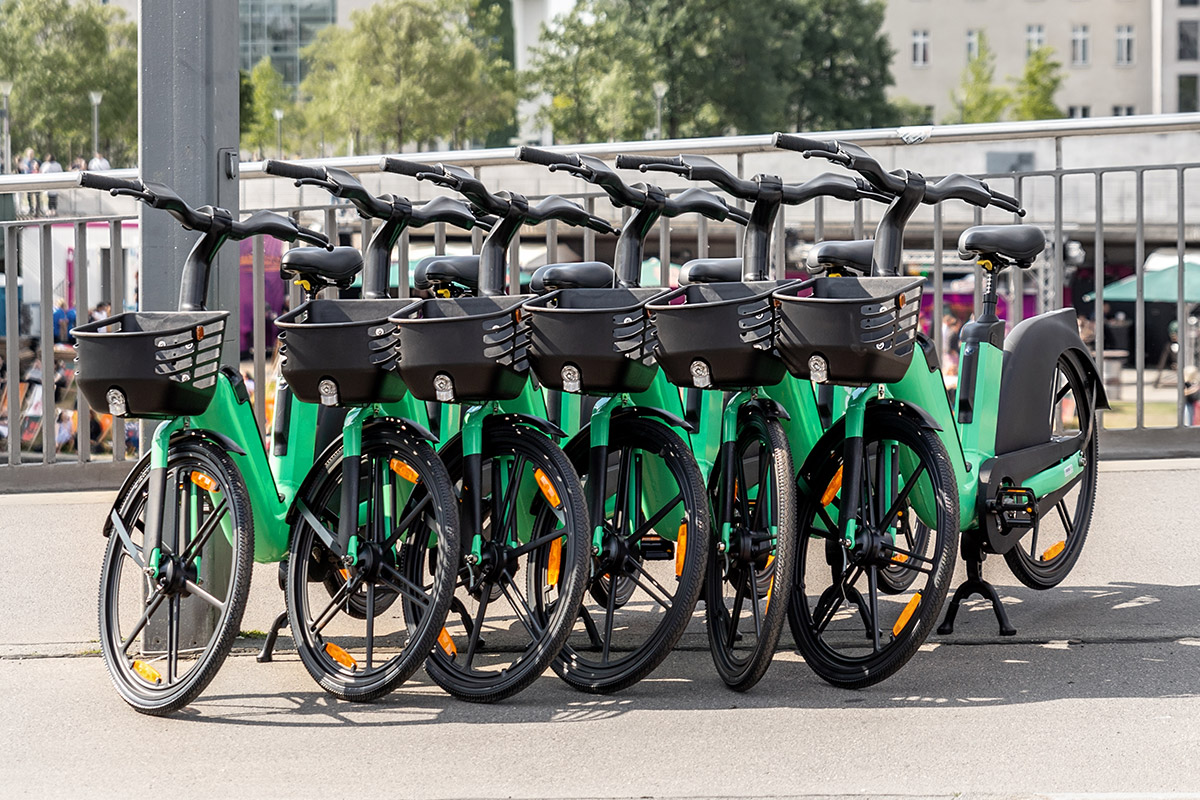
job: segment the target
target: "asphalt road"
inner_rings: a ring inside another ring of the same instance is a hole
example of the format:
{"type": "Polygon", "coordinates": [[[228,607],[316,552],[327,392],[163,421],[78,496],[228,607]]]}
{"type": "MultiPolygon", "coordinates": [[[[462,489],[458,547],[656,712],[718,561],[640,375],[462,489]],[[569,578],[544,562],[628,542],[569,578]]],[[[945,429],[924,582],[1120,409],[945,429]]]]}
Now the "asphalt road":
{"type": "MultiPolygon", "coordinates": [[[[881,685],[852,693],[827,686],[809,671],[787,638],[764,682],[744,696],[726,691],[713,670],[701,626],[693,625],[680,648],[650,679],[615,697],[581,696],[549,674],[520,696],[496,706],[474,706],[449,699],[421,675],[379,704],[355,705],[333,701],[315,686],[294,655],[285,649],[272,664],[259,664],[248,654],[255,642],[246,639],[199,701],[172,719],[136,715],[118,699],[95,652],[96,590],[106,492],[0,497],[0,547],[20,555],[0,568],[0,754],[0,797],[126,796],[160,790],[174,797],[355,795],[430,797],[789,797],[806,796],[1001,797],[1039,795],[1200,796],[1200,552],[1200,461],[1102,465],[1095,521],[1080,563],[1064,587],[1040,594],[1015,585],[1001,563],[987,562],[985,573],[1003,589],[1018,636],[1000,640],[990,611],[976,604],[965,608],[953,637],[934,636],[907,668],[881,685]]],[[[271,565],[257,570],[244,629],[266,629],[281,600],[271,565]]]]}

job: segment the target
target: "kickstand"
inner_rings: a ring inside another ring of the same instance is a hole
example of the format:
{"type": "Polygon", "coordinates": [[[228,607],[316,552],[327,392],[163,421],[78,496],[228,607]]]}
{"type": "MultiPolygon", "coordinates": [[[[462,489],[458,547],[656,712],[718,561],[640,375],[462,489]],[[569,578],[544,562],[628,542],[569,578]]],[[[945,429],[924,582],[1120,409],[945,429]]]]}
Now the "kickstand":
{"type": "Polygon", "coordinates": [[[938,634],[947,635],[952,633],[955,619],[962,602],[975,593],[991,601],[994,612],[999,624],[999,635],[1004,636],[1015,636],[1016,630],[1010,623],[1008,616],[994,587],[982,577],[982,558],[969,558],[966,560],[968,577],[956,590],[950,601],[944,621],[937,630],[938,634]]]}
{"type": "Polygon", "coordinates": [[[265,640],[262,648],[257,657],[258,663],[270,663],[273,659],[273,652],[279,633],[280,629],[288,624],[288,617],[286,609],[278,615],[273,622],[265,640]]]}

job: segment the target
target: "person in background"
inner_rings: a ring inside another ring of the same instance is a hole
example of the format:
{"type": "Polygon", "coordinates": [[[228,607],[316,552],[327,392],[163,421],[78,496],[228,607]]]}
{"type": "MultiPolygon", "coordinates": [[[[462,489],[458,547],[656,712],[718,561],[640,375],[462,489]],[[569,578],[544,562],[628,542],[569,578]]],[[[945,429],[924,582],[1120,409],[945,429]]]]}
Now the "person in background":
{"type": "Polygon", "coordinates": [[[1196,366],[1188,365],[1184,371],[1184,425],[1189,426],[1195,426],[1200,425],[1200,370],[1196,366]]]}
{"type": "Polygon", "coordinates": [[[73,343],[69,332],[76,326],[76,312],[74,308],[68,308],[65,300],[57,297],[52,317],[55,343],[73,343]]]}
{"type": "MultiPolygon", "coordinates": [[[[63,173],[62,165],[54,158],[53,154],[48,153],[42,163],[41,168],[41,173],[63,173]]],[[[47,210],[49,215],[56,216],[57,212],[58,196],[59,194],[57,190],[51,190],[47,192],[48,198],[48,203],[47,210]]]]}
{"type": "MultiPolygon", "coordinates": [[[[33,148],[27,148],[17,165],[21,174],[35,174],[39,172],[40,164],[34,155],[33,148]]],[[[27,208],[26,213],[32,216],[41,216],[41,196],[39,192],[26,192],[26,198],[27,208]]]]}
{"type": "Polygon", "coordinates": [[[87,165],[87,169],[92,171],[109,170],[111,169],[110,162],[98,151],[94,153],[92,158],[87,165]]]}
{"type": "Polygon", "coordinates": [[[95,322],[106,318],[110,315],[111,305],[106,301],[101,301],[89,312],[89,322],[95,322]]]}
{"type": "Polygon", "coordinates": [[[87,169],[87,164],[82,157],[76,157],[71,161],[70,170],[74,172],[82,171],[87,169]]]}

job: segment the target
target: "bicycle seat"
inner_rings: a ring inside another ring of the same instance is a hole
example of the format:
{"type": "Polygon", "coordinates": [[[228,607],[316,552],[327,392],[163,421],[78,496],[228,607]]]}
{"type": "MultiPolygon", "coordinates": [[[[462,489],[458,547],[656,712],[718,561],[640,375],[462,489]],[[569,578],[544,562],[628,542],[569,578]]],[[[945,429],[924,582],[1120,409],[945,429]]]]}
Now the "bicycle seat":
{"type": "Polygon", "coordinates": [[[809,249],[806,260],[806,266],[809,271],[816,273],[823,272],[829,267],[837,271],[848,270],[864,274],[870,273],[874,246],[874,240],[856,240],[854,241],[824,241],[815,244],[809,249]]]}
{"type": "Polygon", "coordinates": [[[742,258],[705,258],[689,260],[681,268],[679,274],[679,285],[725,282],[738,282],[742,281],[743,263],[742,258]]]}
{"type": "Polygon", "coordinates": [[[979,255],[999,254],[1015,261],[1018,266],[1025,268],[1029,267],[1037,256],[1043,252],[1045,245],[1045,234],[1040,228],[1032,225],[988,225],[971,227],[964,231],[959,240],[959,257],[968,260],[979,255]]]}
{"type": "Polygon", "coordinates": [[[531,278],[530,291],[540,294],[560,289],[573,288],[612,288],[615,282],[615,273],[610,266],[601,262],[591,261],[586,262],[547,264],[536,269],[531,278]]]}
{"type": "Polygon", "coordinates": [[[306,282],[315,289],[332,286],[344,289],[349,287],[363,267],[362,256],[357,249],[347,246],[339,246],[330,251],[320,247],[306,247],[292,248],[282,255],[280,267],[280,274],[286,278],[292,277],[306,282]]]}
{"type": "Polygon", "coordinates": [[[479,255],[459,256],[436,255],[422,259],[417,265],[414,271],[414,286],[419,289],[428,289],[435,284],[448,283],[457,283],[475,291],[478,285],[479,255]]]}

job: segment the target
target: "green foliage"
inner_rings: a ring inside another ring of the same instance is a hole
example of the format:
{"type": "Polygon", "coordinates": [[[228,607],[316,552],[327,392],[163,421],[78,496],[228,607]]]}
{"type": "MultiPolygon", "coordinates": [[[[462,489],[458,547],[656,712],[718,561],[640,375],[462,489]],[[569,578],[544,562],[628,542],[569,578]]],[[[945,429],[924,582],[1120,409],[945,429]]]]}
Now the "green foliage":
{"type": "Polygon", "coordinates": [[[253,96],[249,72],[239,69],[239,135],[244,138],[248,132],[252,121],[254,109],[253,96]]]}
{"type": "Polygon", "coordinates": [[[995,56],[988,43],[986,35],[981,32],[979,36],[979,47],[977,56],[970,60],[964,71],[959,89],[951,93],[956,112],[945,120],[945,124],[994,122],[1000,120],[1012,101],[1011,92],[994,83],[995,65],[995,56]]]}
{"type": "Polygon", "coordinates": [[[893,116],[889,123],[899,127],[908,126],[934,124],[930,107],[917,103],[906,98],[900,97],[893,100],[891,104],[893,116]]]}
{"type": "Polygon", "coordinates": [[[580,0],[572,12],[557,19],[544,33],[525,81],[529,95],[551,97],[538,122],[551,124],[557,140],[570,142],[642,138],[655,122],[654,82],[661,81],[668,87],[663,104],[665,136],[673,137],[765,132],[781,128],[822,129],[880,124],[896,115],[883,94],[892,81],[889,70],[892,52],[881,32],[884,4],[877,0],[645,0],[580,0]]]}
{"type": "Polygon", "coordinates": [[[10,100],[12,143],[14,158],[28,147],[34,148],[39,159],[51,151],[66,166],[75,156],[92,157],[92,109],[88,92],[99,91],[104,95],[99,110],[100,147],[116,167],[136,159],[137,123],[137,79],[136,24],[125,21],[123,12],[94,2],[70,2],[66,0],[1,0],[0,5],[0,77],[13,81],[14,87],[10,100]]]}
{"type": "Polygon", "coordinates": [[[1060,118],[1064,116],[1063,111],[1054,103],[1054,97],[1063,82],[1062,63],[1053,59],[1053,50],[1048,47],[1041,47],[1031,53],[1026,61],[1022,76],[1015,81],[1013,92],[1012,118],[1018,120],[1034,120],[1060,118]]]}
{"type": "Polygon", "coordinates": [[[283,110],[286,119],[290,116],[294,117],[290,93],[284,84],[283,77],[272,65],[269,57],[264,56],[253,68],[249,77],[249,86],[252,105],[248,121],[243,121],[246,131],[243,140],[245,146],[259,156],[276,155],[278,124],[274,117],[275,109],[283,110]]]}
{"type": "Polygon", "coordinates": [[[490,131],[510,124],[515,106],[515,88],[510,64],[500,54],[502,44],[486,32],[496,26],[497,7],[485,8],[460,0],[384,0],[351,15],[351,29],[326,28],[303,53],[310,68],[300,92],[308,98],[305,111],[310,129],[321,131],[331,139],[371,137],[387,147],[449,138],[457,145],[486,138],[490,131]]]}

